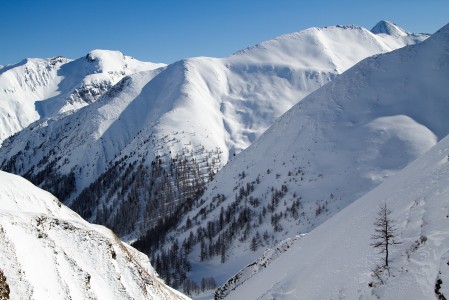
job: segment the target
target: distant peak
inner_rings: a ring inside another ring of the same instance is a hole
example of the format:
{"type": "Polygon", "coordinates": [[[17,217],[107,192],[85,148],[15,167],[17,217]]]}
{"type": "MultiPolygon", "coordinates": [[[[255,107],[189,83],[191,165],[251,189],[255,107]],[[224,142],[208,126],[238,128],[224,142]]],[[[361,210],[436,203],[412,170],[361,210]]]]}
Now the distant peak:
{"type": "Polygon", "coordinates": [[[392,22],[383,20],[379,22],[371,29],[371,33],[378,34],[385,34],[398,37],[403,36],[407,36],[408,32],[402,28],[392,22]]]}

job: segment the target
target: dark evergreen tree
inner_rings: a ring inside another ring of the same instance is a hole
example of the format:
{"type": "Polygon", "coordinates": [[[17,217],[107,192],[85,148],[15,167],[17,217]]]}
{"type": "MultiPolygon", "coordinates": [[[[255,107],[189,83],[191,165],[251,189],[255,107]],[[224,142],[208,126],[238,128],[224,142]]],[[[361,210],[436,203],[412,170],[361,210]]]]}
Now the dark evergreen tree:
{"type": "Polygon", "coordinates": [[[254,252],[257,250],[258,246],[258,242],[256,237],[255,236],[251,239],[250,246],[250,250],[254,252]]]}

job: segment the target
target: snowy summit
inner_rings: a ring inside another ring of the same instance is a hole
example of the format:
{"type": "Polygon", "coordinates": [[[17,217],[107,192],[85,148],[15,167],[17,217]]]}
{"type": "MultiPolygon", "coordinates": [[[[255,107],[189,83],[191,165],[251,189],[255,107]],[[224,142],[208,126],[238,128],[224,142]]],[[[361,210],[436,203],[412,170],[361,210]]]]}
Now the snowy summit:
{"type": "Polygon", "coordinates": [[[379,22],[371,29],[371,33],[378,34],[384,34],[397,37],[401,37],[409,35],[410,33],[393,23],[388,21],[383,20],[379,22]]]}

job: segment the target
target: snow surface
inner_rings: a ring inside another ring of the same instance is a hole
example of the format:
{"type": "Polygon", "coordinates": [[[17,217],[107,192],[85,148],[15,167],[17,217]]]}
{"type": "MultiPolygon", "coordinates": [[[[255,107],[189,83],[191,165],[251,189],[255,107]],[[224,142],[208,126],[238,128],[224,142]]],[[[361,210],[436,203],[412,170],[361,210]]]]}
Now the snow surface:
{"type": "Polygon", "coordinates": [[[449,293],[449,233],[447,229],[449,220],[449,137],[446,137],[422,156],[382,184],[303,237],[266,268],[262,268],[244,283],[229,293],[229,299],[423,299],[436,299],[435,289],[438,278],[442,280],[440,292],[447,297],[449,293]],[[377,216],[378,208],[385,200],[392,213],[391,217],[397,230],[397,237],[401,244],[393,246],[390,267],[390,277],[384,276],[385,284],[378,284],[370,271],[382,262],[378,250],[370,246],[370,238],[374,231],[374,222],[377,216]],[[376,283],[370,288],[369,283],[376,283]]]}
{"type": "Polygon", "coordinates": [[[54,116],[60,113],[76,110],[93,102],[122,78],[127,75],[142,71],[157,69],[165,65],[138,61],[117,51],[101,50],[93,50],[84,57],[74,60],[59,56],[47,59],[29,58],[15,65],[5,67],[0,69],[0,143],[9,136],[21,130],[33,122],[41,118],[54,116]]]}
{"type": "MultiPolygon", "coordinates": [[[[254,182],[259,182],[248,196],[260,200],[260,206],[253,209],[252,231],[250,237],[242,242],[236,236],[223,265],[218,257],[204,263],[199,261],[198,252],[199,245],[190,257],[195,267],[189,275],[193,278],[215,275],[218,283],[224,282],[222,271],[235,273],[245,265],[254,260],[254,256],[263,252],[263,246],[255,253],[249,250],[251,237],[258,231],[261,235],[266,229],[272,239],[263,245],[270,246],[288,237],[308,232],[363,195],[392,176],[428,150],[449,133],[448,113],[449,109],[447,80],[449,72],[449,25],[422,43],[366,59],[326,85],[305,98],[275,122],[276,123],[248,148],[228,163],[209,184],[201,200],[204,204],[191,211],[168,238],[183,241],[191,231],[195,233],[200,225],[219,218],[220,210],[232,204],[240,189],[254,182]],[[283,185],[288,189],[275,213],[284,213],[280,223],[283,229],[278,232],[273,229],[269,215],[260,224],[257,219],[262,207],[270,203],[274,189],[280,191],[283,185]],[[186,231],[184,226],[187,218],[193,219],[199,216],[202,209],[208,211],[207,217],[198,225],[186,231]],[[290,217],[285,211],[299,196],[301,205],[298,219],[290,217]],[[211,198],[221,193],[227,200],[210,209],[211,198]],[[217,269],[221,270],[219,274],[213,272],[217,269]]],[[[248,198],[243,201],[245,207],[250,207],[248,198]]]]}
{"type": "Polygon", "coordinates": [[[1,204],[0,215],[0,266],[10,290],[10,299],[184,299],[188,298],[163,284],[151,266],[147,256],[120,241],[111,231],[101,226],[89,224],[72,211],[63,205],[52,195],[36,187],[21,177],[0,171],[0,200],[1,204]]]}

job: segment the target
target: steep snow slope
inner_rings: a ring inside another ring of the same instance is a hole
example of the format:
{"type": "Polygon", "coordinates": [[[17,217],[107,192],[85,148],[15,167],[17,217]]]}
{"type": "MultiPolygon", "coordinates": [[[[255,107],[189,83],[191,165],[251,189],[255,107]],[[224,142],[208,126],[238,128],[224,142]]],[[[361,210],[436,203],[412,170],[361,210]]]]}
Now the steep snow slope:
{"type": "MultiPolygon", "coordinates": [[[[433,146],[449,132],[449,102],[447,96],[449,92],[449,26],[446,26],[423,43],[366,59],[304,99],[280,118],[260,138],[223,168],[208,185],[204,194],[173,232],[164,240],[168,242],[178,240],[179,244],[188,243],[191,263],[195,266],[189,274],[190,278],[196,279],[214,274],[220,284],[227,273],[234,273],[266,247],[295,234],[308,232],[403,168],[433,146]],[[214,272],[219,269],[220,275],[214,272]]],[[[141,242],[152,238],[150,233],[141,242]]]]}
{"type": "Polygon", "coordinates": [[[425,39],[426,35],[399,37],[384,35],[378,36],[363,28],[354,26],[334,26],[325,28],[314,28],[277,38],[222,59],[201,57],[183,60],[170,65],[155,76],[155,71],[143,72],[126,77],[94,104],[67,117],[61,116],[37,122],[5,142],[0,151],[0,161],[4,170],[24,175],[35,183],[49,190],[62,199],[68,199],[68,203],[89,220],[110,226],[121,235],[136,233],[154,225],[163,215],[170,214],[185,200],[197,198],[205,182],[236,153],[250,145],[278,117],[303,97],[334,78],[343,70],[364,57],[425,39]]]}
{"type": "Polygon", "coordinates": [[[76,60],[71,60],[60,56],[48,59],[33,58],[24,60],[18,64],[0,69],[0,143],[9,136],[19,131],[40,118],[54,116],[60,113],[78,109],[91,103],[122,78],[127,75],[146,70],[152,70],[165,66],[161,64],[157,64],[138,61],[117,51],[95,50],[85,56],[76,60]]]}
{"type": "Polygon", "coordinates": [[[34,186],[29,182],[17,176],[0,171],[0,200],[1,204],[0,215],[0,270],[5,277],[10,290],[10,299],[85,299],[89,298],[102,299],[186,299],[186,297],[168,287],[158,278],[147,257],[133,248],[123,243],[109,230],[101,226],[89,224],[62,204],[52,195],[34,186]]]}
{"type": "Polygon", "coordinates": [[[437,299],[439,295],[449,297],[449,233],[447,229],[449,217],[449,137],[446,137],[434,147],[404,169],[312,231],[285,251],[265,269],[261,266],[258,272],[234,290],[228,290],[228,299],[421,299],[437,299]],[[402,244],[391,246],[390,276],[382,274],[383,285],[373,276],[372,271],[381,262],[382,256],[369,244],[373,242],[370,238],[374,231],[374,222],[377,218],[378,208],[385,201],[392,212],[391,217],[396,228],[397,239],[402,244]]]}

